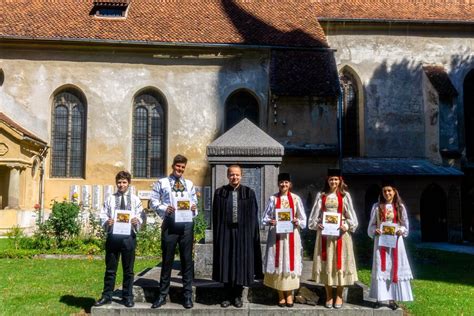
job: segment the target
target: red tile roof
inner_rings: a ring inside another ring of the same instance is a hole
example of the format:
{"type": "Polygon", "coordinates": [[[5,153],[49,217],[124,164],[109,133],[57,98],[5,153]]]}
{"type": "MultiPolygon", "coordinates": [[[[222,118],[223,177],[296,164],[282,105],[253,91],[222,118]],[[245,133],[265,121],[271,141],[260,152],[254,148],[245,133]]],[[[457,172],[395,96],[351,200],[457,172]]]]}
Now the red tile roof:
{"type": "Polygon", "coordinates": [[[312,0],[130,0],[126,18],[99,18],[89,14],[94,6],[94,0],[0,0],[0,38],[21,38],[71,40],[86,40],[148,43],[193,43],[267,45],[276,46],[327,47],[326,40],[322,29],[315,17],[317,11],[312,0]]]}
{"type": "Polygon", "coordinates": [[[419,22],[423,21],[442,22],[474,22],[474,0],[313,0],[318,8],[317,18],[321,20],[369,20],[410,21],[419,22]]]}
{"type": "Polygon", "coordinates": [[[46,144],[46,142],[41,139],[37,136],[31,132],[27,130],[17,123],[10,118],[2,112],[0,112],[0,121],[2,121],[13,129],[17,131],[24,136],[26,136],[37,141],[41,143],[46,144]]]}

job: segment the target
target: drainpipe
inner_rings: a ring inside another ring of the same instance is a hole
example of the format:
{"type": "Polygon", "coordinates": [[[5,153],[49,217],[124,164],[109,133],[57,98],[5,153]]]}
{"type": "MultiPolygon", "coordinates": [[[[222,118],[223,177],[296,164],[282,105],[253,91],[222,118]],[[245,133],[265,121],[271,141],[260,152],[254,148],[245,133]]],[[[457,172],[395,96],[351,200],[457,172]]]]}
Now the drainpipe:
{"type": "Polygon", "coordinates": [[[39,156],[40,160],[40,166],[39,170],[40,172],[40,194],[39,198],[40,202],[39,221],[41,223],[43,223],[44,217],[44,162],[47,151],[49,147],[47,145],[40,154],[39,156]]]}
{"type": "Polygon", "coordinates": [[[343,92],[340,84],[339,86],[339,93],[337,105],[337,124],[338,140],[339,150],[338,161],[339,167],[342,172],[343,166],[343,130],[342,126],[343,112],[343,92]]]}

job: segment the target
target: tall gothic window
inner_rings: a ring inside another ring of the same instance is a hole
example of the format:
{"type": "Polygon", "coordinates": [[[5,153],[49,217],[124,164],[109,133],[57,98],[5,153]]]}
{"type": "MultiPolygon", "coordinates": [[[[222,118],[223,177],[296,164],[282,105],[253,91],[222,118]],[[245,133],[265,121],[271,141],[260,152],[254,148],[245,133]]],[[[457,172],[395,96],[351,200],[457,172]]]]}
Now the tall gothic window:
{"type": "Polygon", "coordinates": [[[259,107],[256,98],[249,93],[245,91],[241,90],[234,93],[230,95],[226,101],[225,120],[225,130],[228,130],[245,118],[249,119],[251,121],[258,126],[259,124],[259,107]]]}
{"type": "Polygon", "coordinates": [[[163,97],[151,92],[144,92],[135,97],[134,104],[133,146],[133,155],[132,160],[134,177],[143,178],[155,178],[163,175],[164,169],[164,134],[165,122],[163,106],[164,102],[163,97]]]}
{"type": "Polygon", "coordinates": [[[357,87],[357,83],[353,75],[348,70],[343,70],[340,76],[341,89],[343,94],[343,113],[342,118],[343,136],[342,140],[343,144],[343,157],[355,157],[359,156],[359,128],[358,105],[359,92],[357,87]]]}
{"type": "Polygon", "coordinates": [[[464,80],[463,88],[464,98],[464,116],[465,136],[466,152],[466,156],[470,161],[474,161],[474,98],[474,69],[467,74],[464,80]]]}
{"type": "Polygon", "coordinates": [[[52,156],[51,177],[84,178],[85,164],[86,126],[86,114],[85,101],[79,92],[72,90],[66,90],[57,94],[54,98],[52,124],[52,156]]]}

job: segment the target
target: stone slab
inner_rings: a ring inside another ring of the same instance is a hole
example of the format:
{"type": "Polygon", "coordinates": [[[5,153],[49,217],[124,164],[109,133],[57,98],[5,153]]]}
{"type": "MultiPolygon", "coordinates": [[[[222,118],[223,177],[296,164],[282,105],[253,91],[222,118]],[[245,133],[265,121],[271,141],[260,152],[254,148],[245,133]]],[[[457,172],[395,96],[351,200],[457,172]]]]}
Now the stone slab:
{"type": "Polygon", "coordinates": [[[293,308],[281,308],[275,305],[266,305],[250,303],[246,303],[242,308],[229,307],[229,308],[221,308],[219,304],[215,304],[209,305],[205,304],[195,303],[193,309],[186,309],[178,303],[168,303],[158,309],[151,309],[151,303],[136,303],[133,308],[126,308],[115,300],[112,304],[99,307],[93,307],[91,311],[91,316],[101,316],[120,315],[133,316],[138,315],[142,316],[153,315],[171,315],[175,316],[182,315],[205,315],[228,316],[241,315],[258,316],[313,315],[333,315],[356,316],[403,316],[403,310],[399,309],[395,311],[390,310],[387,308],[375,309],[348,304],[345,304],[340,310],[328,309],[322,306],[312,306],[299,304],[295,304],[293,308]]]}

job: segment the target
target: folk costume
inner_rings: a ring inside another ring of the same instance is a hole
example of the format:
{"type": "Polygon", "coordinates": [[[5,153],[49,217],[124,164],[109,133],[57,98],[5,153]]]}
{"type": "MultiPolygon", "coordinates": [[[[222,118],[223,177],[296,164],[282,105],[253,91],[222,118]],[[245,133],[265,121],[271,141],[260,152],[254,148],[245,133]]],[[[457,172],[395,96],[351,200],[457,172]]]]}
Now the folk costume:
{"type": "Polygon", "coordinates": [[[251,285],[255,279],[260,279],[263,277],[262,272],[262,258],[260,244],[258,208],[255,192],[249,187],[240,184],[236,189],[230,185],[226,185],[217,189],[214,194],[213,209],[213,264],[212,279],[219,282],[223,283],[230,293],[231,299],[241,296],[242,287],[251,285]]]}
{"type": "Polygon", "coordinates": [[[139,198],[128,190],[123,194],[117,191],[106,200],[100,214],[101,223],[107,234],[105,247],[106,253],[105,257],[106,267],[104,278],[104,285],[102,297],[111,301],[114,289],[117,269],[120,256],[122,256],[122,267],[123,271],[122,296],[124,300],[133,300],[134,265],[136,244],[136,234],[140,226],[143,222],[144,214],[141,202],[139,198]],[[113,234],[113,226],[107,226],[108,219],[114,219],[116,210],[126,210],[131,211],[131,218],[137,218],[140,223],[136,226],[132,225],[130,235],[119,235],[113,234]]]}
{"type": "Polygon", "coordinates": [[[275,210],[279,208],[291,208],[294,218],[299,220],[299,226],[294,228],[293,233],[276,234],[276,226],[270,226],[268,233],[266,252],[264,267],[264,284],[269,287],[282,291],[288,291],[299,288],[302,269],[302,246],[300,234],[300,229],[306,228],[306,216],[303,204],[299,196],[288,191],[288,194],[284,195],[277,193],[269,198],[262,220],[263,225],[270,225],[270,221],[276,218],[275,210]]]}
{"type": "Polygon", "coordinates": [[[368,227],[368,234],[374,241],[373,261],[371,278],[370,297],[374,298],[378,301],[394,300],[395,301],[413,301],[413,296],[411,288],[410,281],[413,277],[406,252],[403,239],[407,237],[409,232],[409,225],[406,208],[403,204],[398,206],[395,204],[383,204],[375,203],[372,209],[370,220],[368,227]],[[398,224],[398,229],[403,234],[397,238],[396,248],[382,247],[378,245],[380,237],[375,234],[375,230],[380,228],[381,222],[388,222],[398,224]]]}
{"type": "MultiPolygon", "coordinates": [[[[190,199],[191,204],[197,205],[197,197],[193,183],[189,180],[182,177],[178,178],[172,175],[157,181],[154,185],[150,200],[150,205],[163,220],[162,227],[161,243],[162,255],[162,266],[160,280],[160,296],[165,298],[169,291],[171,276],[171,272],[175,254],[176,245],[178,244],[179,248],[184,297],[190,299],[192,296],[192,282],[194,275],[194,266],[192,257],[193,241],[193,222],[185,223],[175,223],[175,213],[169,214],[165,211],[169,205],[173,206],[173,199],[178,198],[190,199]]],[[[193,212],[193,216],[197,215],[198,211],[193,212]]]]}
{"type": "Polygon", "coordinates": [[[353,206],[350,194],[347,192],[343,195],[338,191],[334,193],[319,192],[317,196],[310,217],[308,225],[309,229],[316,230],[318,229],[318,224],[322,223],[322,217],[324,212],[341,213],[341,224],[347,229],[347,233],[342,233],[338,236],[324,236],[318,231],[314,252],[312,277],[315,281],[329,286],[345,286],[354,284],[358,279],[353,249],[353,245],[351,235],[356,229],[358,225],[358,221],[353,206]]]}

